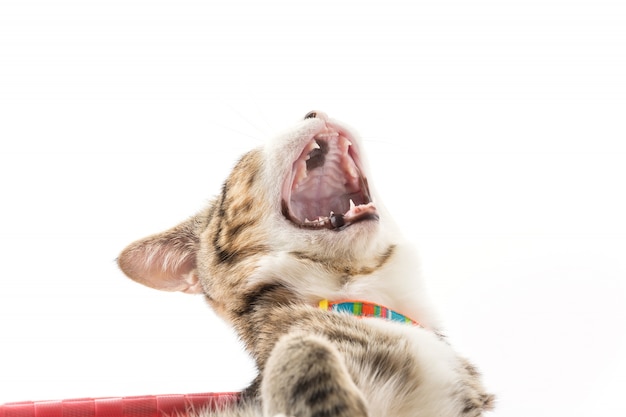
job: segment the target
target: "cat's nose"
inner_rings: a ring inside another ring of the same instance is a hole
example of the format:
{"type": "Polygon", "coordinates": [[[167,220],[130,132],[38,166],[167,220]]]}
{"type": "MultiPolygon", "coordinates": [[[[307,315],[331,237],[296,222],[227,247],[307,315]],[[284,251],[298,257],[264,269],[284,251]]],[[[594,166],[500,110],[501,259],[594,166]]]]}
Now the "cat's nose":
{"type": "Polygon", "coordinates": [[[320,111],[314,110],[309,112],[305,115],[304,119],[314,118],[318,118],[324,120],[324,121],[328,121],[328,116],[324,113],[320,111]]]}

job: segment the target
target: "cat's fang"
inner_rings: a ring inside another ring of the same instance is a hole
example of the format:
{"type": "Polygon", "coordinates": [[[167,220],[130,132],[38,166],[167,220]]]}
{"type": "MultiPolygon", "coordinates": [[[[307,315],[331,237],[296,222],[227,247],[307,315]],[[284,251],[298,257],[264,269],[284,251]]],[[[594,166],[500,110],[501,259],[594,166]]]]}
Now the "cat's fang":
{"type": "Polygon", "coordinates": [[[316,150],[321,149],[321,147],[317,142],[316,140],[312,140],[309,144],[306,150],[308,152],[305,158],[305,162],[306,161],[310,160],[313,155],[313,152],[316,150]]]}

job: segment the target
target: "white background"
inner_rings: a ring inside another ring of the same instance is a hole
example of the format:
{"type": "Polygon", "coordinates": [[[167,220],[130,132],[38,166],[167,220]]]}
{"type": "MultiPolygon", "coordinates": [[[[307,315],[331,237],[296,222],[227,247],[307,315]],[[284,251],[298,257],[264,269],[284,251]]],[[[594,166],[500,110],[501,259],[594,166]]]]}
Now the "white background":
{"type": "Polygon", "coordinates": [[[374,182],[405,231],[420,248],[424,276],[453,344],[482,368],[487,386],[500,397],[496,416],[616,416],[625,414],[626,358],[626,3],[618,0],[464,1],[187,1],[181,0],[55,1],[2,0],[0,8],[0,403],[11,401],[240,390],[255,373],[232,332],[213,315],[201,297],[157,292],[129,281],[116,269],[115,256],[130,241],[169,227],[191,215],[215,193],[238,155],[317,108],[357,128],[370,154],[374,182]]]}

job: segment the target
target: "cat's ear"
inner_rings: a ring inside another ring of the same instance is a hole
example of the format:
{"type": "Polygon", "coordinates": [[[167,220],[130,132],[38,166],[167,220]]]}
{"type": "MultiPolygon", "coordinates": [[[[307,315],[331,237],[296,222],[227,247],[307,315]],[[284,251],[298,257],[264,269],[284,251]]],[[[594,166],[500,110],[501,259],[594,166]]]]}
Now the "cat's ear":
{"type": "Polygon", "coordinates": [[[165,232],[136,241],[123,250],[117,261],[120,268],[130,278],[140,283],[153,288],[168,291],[180,291],[188,293],[202,293],[202,287],[199,281],[196,269],[196,258],[199,242],[196,230],[197,226],[196,219],[192,218],[165,232]]]}

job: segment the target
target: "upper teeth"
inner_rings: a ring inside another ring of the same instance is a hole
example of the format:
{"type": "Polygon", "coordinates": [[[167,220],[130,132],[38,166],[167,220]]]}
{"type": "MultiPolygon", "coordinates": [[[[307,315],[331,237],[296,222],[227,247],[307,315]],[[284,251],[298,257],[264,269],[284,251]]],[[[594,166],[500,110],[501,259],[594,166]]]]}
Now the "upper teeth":
{"type": "Polygon", "coordinates": [[[356,178],[358,177],[358,173],[354,165],[349,165],[348,167],[348,171],[350,175],[352,178],[356,178]]]}
{"type": "Polygon", "coordinates": [[[308,160],[312,157],[311,156],[312,151],[319,149],[321,149],[320,145],[318,144],[316,140],[314,140],[310,142],[307,149],[308,153],[306,157],[306,160],[308,160]]]}

